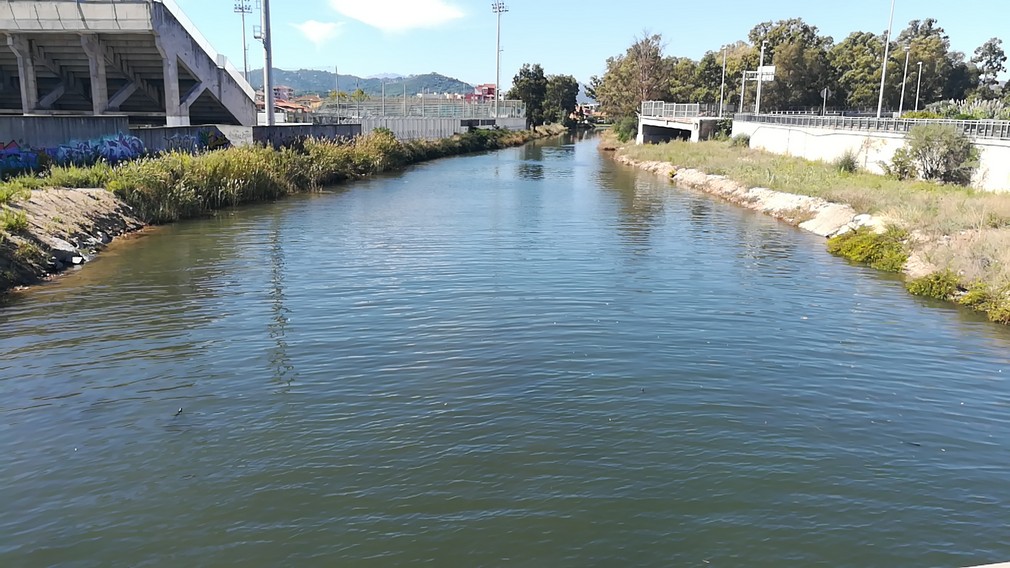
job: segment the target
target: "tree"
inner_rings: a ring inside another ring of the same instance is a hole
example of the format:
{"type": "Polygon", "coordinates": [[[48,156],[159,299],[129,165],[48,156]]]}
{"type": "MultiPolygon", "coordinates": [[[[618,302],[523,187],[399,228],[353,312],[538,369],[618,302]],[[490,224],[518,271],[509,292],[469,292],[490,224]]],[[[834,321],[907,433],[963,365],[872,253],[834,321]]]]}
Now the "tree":
{"type": "Polygon", "coordinates": [[[513,79],[513,85],[508,94],[508,98],[522,100],[526,107],[526,120],[528,128],[542,124],[544,120],[544,106],[547,89],[547,79],[540,64],[531,64],[525,63],[513,79]]]}
{"type": "MultiPolygon", "coordinates": [[[[897,49],[897,45],[910,46],[910,62],[923,61],[921,96],[923,104],[951,98],[961,99],[978,85],[977,72],[965,62],[963,53],[950,51],[950,41],[943,28],[936,25],[937,19],[929,18],[925,20],[912,20],[906,29],[899,34],[896,45],[892,43],[892,52],[899,50],[902,64],[904,59],[904,50],[897,49]]],[[[893,86],[900,85],[901,74],[896,72],[897,77],[888,82],[888,91],[884,96],[889,105],[896,106],[899,93],[893,86]]],[[[893,58],[890,65],[896,64],[893,58]]]]}
{"type": "Polygon", "coordinates": [[[572,75],[549,75],[547,79],[544,107],[544,118],[552,122],[561,123],[568,123],[569,115],[575,111],[579,90],[579,83],[572,75]]]}
{"type": "Polygon", "coordinates": [[[820,92],[822,88],[831,86],[832,74],[827,52],[833,42],[832,37],[820,36],[817,26],[811,26],[798,17],[776,22],[764,22],[754,27],[748,36],[758,52],[763,41],[768,41],[765,51],[765,65],[776,65],[775,80],[762,86],[764,108],[790,108],[819,106],[821,102],[820,92]]]}
{"type": "Polygon", "coordinates": [[[634,116],[638,110],[641,102],[647,100],[659,100],[668,96],[669,90],[670,70],[673,60],[663,57],[662,37],[657,34],[635,38],[635,42],[624,54],[607,59],[605,72],[602,78],[593,77],[590,82],[590,90],[601,106],[601,110],[615,119],[634,116]]]}
{"type": "Polygon", "coordinates": [[[854,32],[841,42],[833,47],[829,53],[829,61],[833,69],[837,86],[836,100],[853,109],[862,108],[874,108],[877,102],[879,89],[883,43],[881,37],[869,32],[854,32]]]}
{"type": "Polygon", "coordinates": [[[991,96],[995,97],[995,88],[998,83],[997,75],[1006,70],[1007,57],[1002,47],[1002,40],[994,37],[988,40],[974,51],[974,57],[970,60],[978,69],[980,77],[980,84],[987,88],[982,90],[983,94],[987,91],[991,96]]]}

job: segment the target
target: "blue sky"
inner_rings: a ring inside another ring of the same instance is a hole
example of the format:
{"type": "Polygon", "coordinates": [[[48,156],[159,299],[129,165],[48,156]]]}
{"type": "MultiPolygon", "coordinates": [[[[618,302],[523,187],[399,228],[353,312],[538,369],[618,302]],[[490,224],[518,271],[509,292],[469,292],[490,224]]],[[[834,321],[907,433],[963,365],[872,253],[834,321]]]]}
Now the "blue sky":
{"type": "MultiPolygon", "coordinates": [[[[582,82],[603,71],[606,58],[623,52],[644,30],[664,35],[668,54],[698,58],[706,51],[743,38],[754,25],[762,21],[801,17],[838,41],[853,31],[884,31],[887,25],[890,0],[743,0],[699,1],[667,0],[624,0],[604,3],[597,0],[510,0],[502,21],[502,84],[508,84],[521,63],[542,63],[546,72],[572,74],[582,82]]],[[[271,0],[276,68],[332,69],[337,64],[341,73],[368,76],[384,73],[416,74],[434,71],[473,83],[494,82],[495,20],[489,0],[271,0]]],[[[969,54],[989,37],[1002,37],[1010,45],[1010,0],[896,0],[894,35],[912,19],[936,18],[951,38],[953,48],[969,54]]],[[[232,11],[233,1],[176,0],[216,48],[242,68],[240,17],[232,11]]],[[[262,67],[262,50],[249,33],[249,68],[262,67]]],[[[246,23],[259,23],[255,0],[250,0],[255,12],[246,23]]]]}

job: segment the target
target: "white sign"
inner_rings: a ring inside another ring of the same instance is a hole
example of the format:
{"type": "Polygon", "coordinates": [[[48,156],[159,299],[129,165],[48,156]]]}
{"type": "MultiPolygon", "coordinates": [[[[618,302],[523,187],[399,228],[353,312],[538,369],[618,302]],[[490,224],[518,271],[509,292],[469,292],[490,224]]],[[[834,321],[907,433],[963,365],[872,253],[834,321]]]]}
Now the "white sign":
{"type": "Polygon", "coordinates": [[[758,80],[765,82],[769,81],[773,81],[776,69],[774,65],[768,66],[760,66],[757,71],[758,75],[758,80]]]}

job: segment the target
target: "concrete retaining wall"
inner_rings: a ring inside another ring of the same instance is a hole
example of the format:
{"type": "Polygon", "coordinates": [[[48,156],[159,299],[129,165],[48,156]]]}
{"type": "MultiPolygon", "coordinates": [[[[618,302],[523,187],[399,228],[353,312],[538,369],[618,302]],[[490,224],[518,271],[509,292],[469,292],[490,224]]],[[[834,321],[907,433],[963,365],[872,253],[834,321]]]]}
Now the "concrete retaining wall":
{"type": "MultiPolygon", "coordinates": [[[[856,153],[863,169],[875,173],[883,173],[881,162],[889,163],[895,151],[904,145],[905,137],[902,133],[842,130],[827,128],[792,126],[753,122],[736,119],[733,124],[733,135],[745,134],[751,137],[751,147],[777,153],[830,162],[835,160],[848,151],[856,153]]],[[[1010,191],[1010,141],[980,138],[972,141],[980,151],[980,166],[973,179],[972,186],[989,191],[1010,191]]]]}
{"type": "Polygon", "coordinates": [[[229,139],[215,126],[191,126],[136,128],[129,129],[130,134],[140,139],[148,151],[155,152],[170,150],[182,150],[190,152],[219,148],[228,145],[229,139]]]}
{"type": "Polygon", "coordinates": [[[36,116],[0,116],[0,147],[13,141],[19,146],[40,148],[55,147],[73,140],[89,140],[112,136],[129,131],[128,119],[124,116],[117,117],[101,116],[86,117],[36,116]]]}
{"type": "Polygon", "coordinates": [[[321,125],[305,125],[256,126],[252,128],[252,140],[258,144],[270,144],[277,147],[290,143],[300,138],[309,137],[332,139],[354,137],[360,135],[363,130],[362,126],[357,124],[321,125]]]}

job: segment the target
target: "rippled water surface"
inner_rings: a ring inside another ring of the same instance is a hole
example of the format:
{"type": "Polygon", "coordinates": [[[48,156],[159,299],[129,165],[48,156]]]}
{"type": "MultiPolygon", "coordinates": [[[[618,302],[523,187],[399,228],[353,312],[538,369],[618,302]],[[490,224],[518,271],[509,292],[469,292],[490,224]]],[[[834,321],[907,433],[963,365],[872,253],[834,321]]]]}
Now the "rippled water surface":
{"type": "Polygon", "coordinates": [[[329,193],[233,211],[214,219],[177,224],[115,246],[88,268],[23,294],[0,310],[0,566],[397,566],[950,566],[1010,560],[1010,334],[980,318],[906,295],[900,282],[829,256],[818,238],[612,163],[589,142],[551,143],[426,164],[397,175],[339,187],[329,193]]]}

